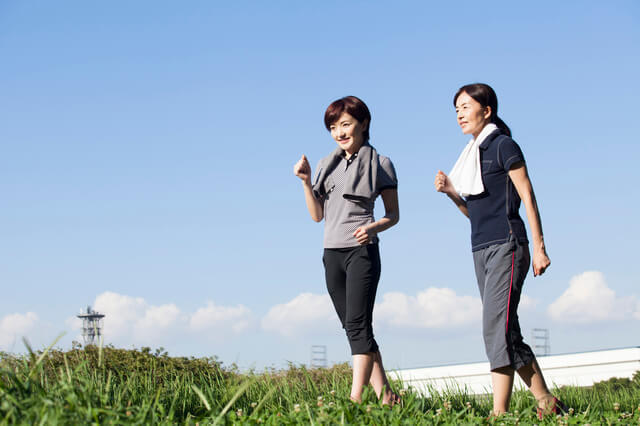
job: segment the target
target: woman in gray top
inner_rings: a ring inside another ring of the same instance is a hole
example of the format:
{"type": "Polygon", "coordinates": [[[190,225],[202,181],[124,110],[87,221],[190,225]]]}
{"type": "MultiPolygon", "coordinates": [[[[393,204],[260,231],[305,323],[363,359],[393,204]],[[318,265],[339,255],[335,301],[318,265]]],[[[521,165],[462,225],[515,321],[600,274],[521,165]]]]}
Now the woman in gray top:
{"type": "Polygon", "coordinates": [[[377,234],[396,224],[399,219],[396,173],[389,158],[379,155],[369,143],[369,128],[371,116],[366,104],[356,97],[348,96],[332,103],[325,112],[325,125],[338,146],[330,155],[320,160],[312,182],[309,162],[304,155],[294,166],[294,174],[301,179],[307,207],[313,220],[319,222],[325,219],[323,259],[327,288],[342,325],[346,332],[353,358],[353,382],[350,396],[353,401],[361,402],[363,386],[370,383],[385,405],[398,402],[398,397],[391,391],[383,366],[379,349],[374,337],[372,327],[372,314],[380,273],[380,261],[377,234]],[[375,200],[378,195],[382,196],[385,209],[385,216],[376,221],[373,214],[375,200]]]}

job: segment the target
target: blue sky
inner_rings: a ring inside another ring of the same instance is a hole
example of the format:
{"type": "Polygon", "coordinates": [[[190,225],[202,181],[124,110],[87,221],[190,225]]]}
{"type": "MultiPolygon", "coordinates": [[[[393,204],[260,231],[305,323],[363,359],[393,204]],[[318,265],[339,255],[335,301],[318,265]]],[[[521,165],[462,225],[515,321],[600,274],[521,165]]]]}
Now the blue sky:
{"type": "Polygon", "coordinates": [[[637,134],[640,61],[640,4],[632,2],[468,2],[432,5],[425,2],[254,2],[82,2],[0,1],[0,148],[0,284],[0,350],[23,351],[20,335],[42,347],[64,330],[63,348],[79,335],[73,316],[88,303],[104,310],[106,341],[122,347],[163,346],[173,355],[214,355],[245,368],[308,362],[311,344],[327,345],[329,362],[349,360],[348,346],[326,296],[321,261],[323,227],[310,220],[292,166],[304,152],[314,164],[335,147],[321,120],[328,103],[349,93],[363,98],[372,112],[371,143],[392,159],[398,171],[401,223],[381,236],[383,270],[376,311],[376,331],[388,368],[484,360],[478,320],[479,302],[469,243],[469,226],[449,201],[432,189],[436,170],[449,171],[467,140],[456,125],[451,97],[462,84],[479,81],[491,84],[498,93],[501,114],[525,153],[538,200],[552,266],[542,278],[528,278],[520,314],[525,338],[535,326],[550,328],[552,353],[639,345],[640,281],[634,268],[640,232],[636,183],[640,180],[637,134]]]}

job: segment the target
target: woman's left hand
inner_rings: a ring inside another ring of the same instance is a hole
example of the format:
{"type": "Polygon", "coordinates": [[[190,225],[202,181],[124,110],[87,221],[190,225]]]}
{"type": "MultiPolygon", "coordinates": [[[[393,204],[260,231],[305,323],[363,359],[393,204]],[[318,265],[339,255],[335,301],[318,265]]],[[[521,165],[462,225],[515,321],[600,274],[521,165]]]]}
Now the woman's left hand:
{"type": "Polygon", "coordinates": [[[370,243],[376,235],[376,232],[372,229],[366,226],[360,226],[353,234],[359,244],[364,245],[370,243]]]}
{"type": "Polygon", "coordinates": [[[542,275],[549,266],[551,262],[548,256],[544,247],[538,249],[534,249],[532,265],[533,267],[534,276],[542,275]]]}

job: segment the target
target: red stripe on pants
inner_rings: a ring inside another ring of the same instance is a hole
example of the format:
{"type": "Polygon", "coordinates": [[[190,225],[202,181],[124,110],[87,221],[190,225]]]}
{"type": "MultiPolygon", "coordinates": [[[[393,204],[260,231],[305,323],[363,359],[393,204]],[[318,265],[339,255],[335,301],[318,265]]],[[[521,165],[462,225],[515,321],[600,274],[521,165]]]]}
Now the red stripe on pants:
{"type": "Polygon", "coordinates": [[[506,328],[505,332],[508,336],[509,313],[510,307],[510,301],[511,297],[513,280],[514,268],[515,250],[512,254],[512,264],[511,271],[510,284],[508,301],[507,312],[506,328]]]}

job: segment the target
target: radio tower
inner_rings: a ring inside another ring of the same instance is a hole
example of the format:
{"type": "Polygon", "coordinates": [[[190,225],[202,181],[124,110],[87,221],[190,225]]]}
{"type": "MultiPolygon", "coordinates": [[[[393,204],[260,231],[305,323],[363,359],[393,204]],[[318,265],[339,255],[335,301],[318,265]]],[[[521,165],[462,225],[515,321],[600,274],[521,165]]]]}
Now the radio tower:
{"type": "Polygon", "coordinates": [[[550,342],[549,329],[543,328],[532,328],[532,339],[533,349],[535,354],[541,356],[545,356],[550,355],[550,342]]]}
{"type": "Polygon", "coordinates": [[[311,359],[310,368],[327,368],[327,347],[324,345],[311,345],[311,359]]]}
{"type": "Polygon", "coordinates": [[[100,338],[102,335],[103,319],[106,316],[97,312],[91,309],[91,306],[87,306],[86,314],[81,310],[80,314],[76,316],[83,320],[83,332],[82,334],[85,345],[92,345],[96,340],[96,338],[100,338]]]}

